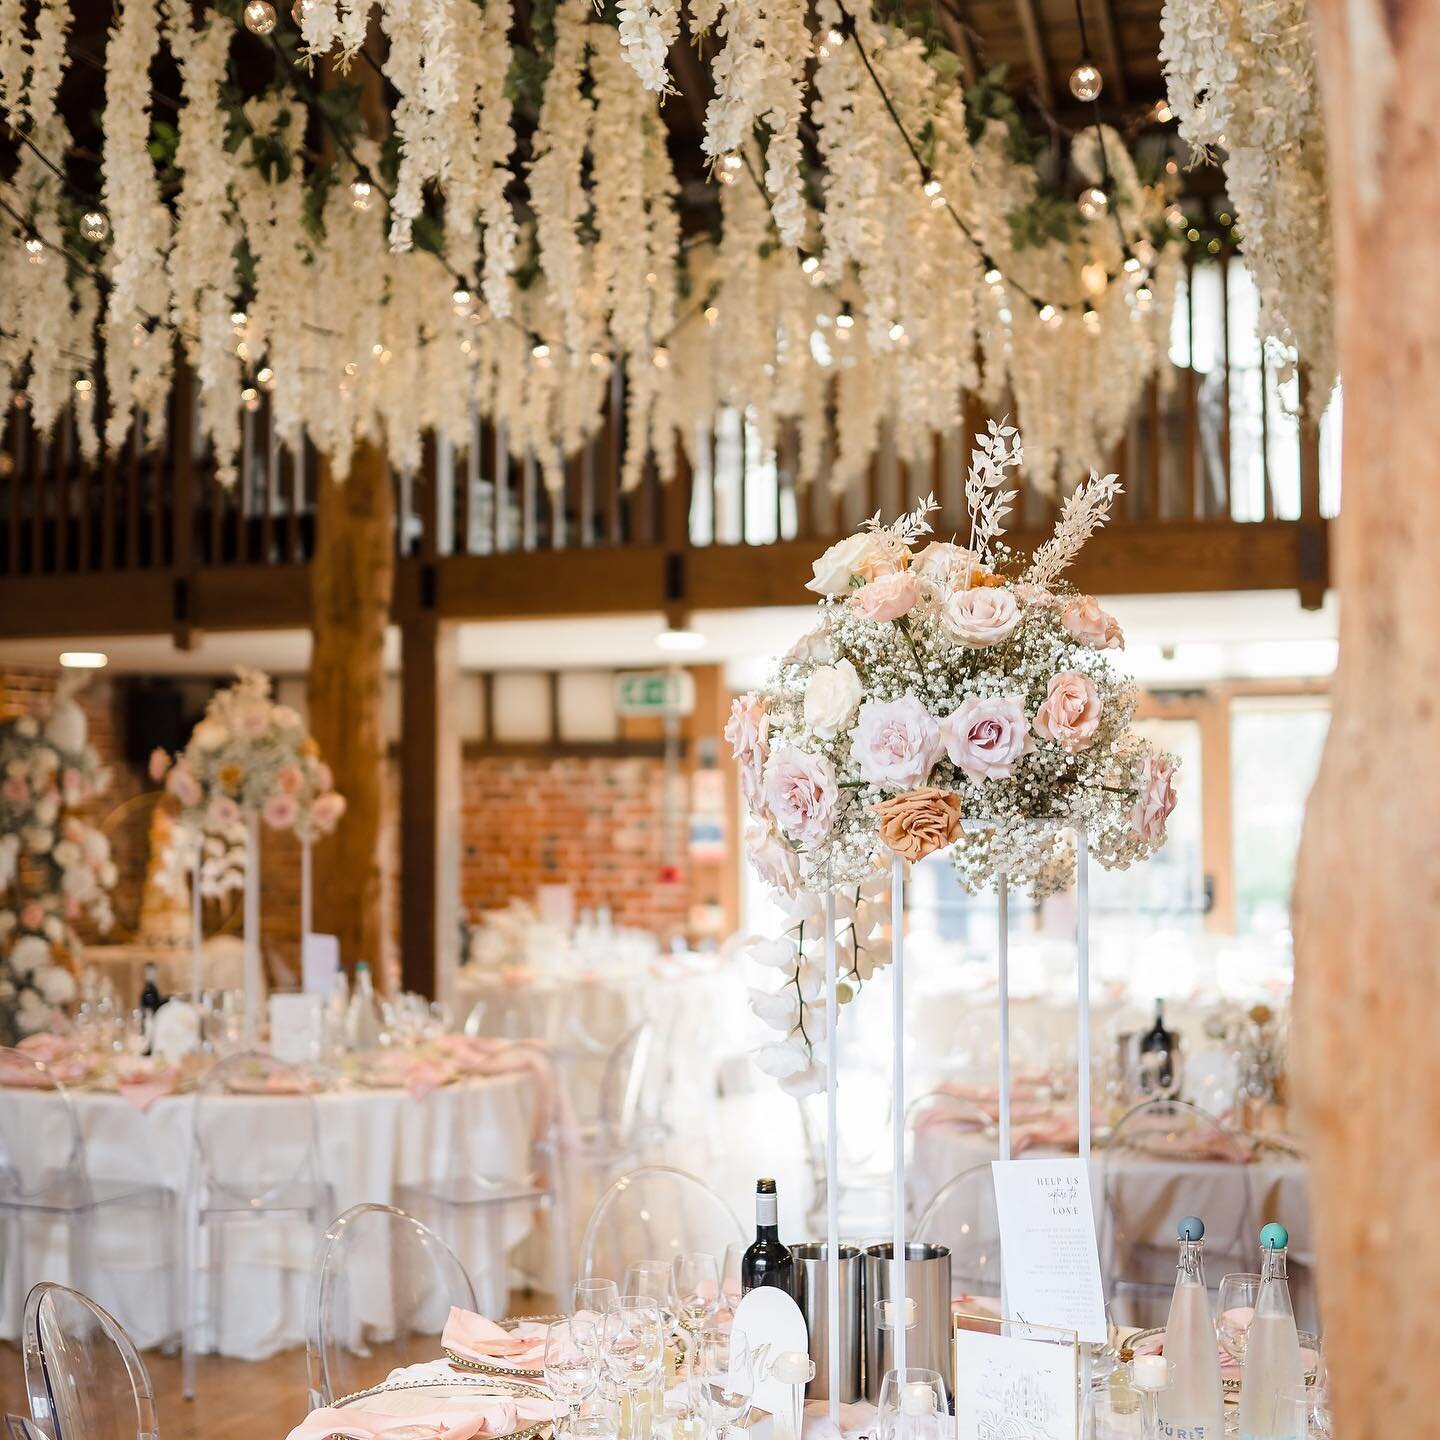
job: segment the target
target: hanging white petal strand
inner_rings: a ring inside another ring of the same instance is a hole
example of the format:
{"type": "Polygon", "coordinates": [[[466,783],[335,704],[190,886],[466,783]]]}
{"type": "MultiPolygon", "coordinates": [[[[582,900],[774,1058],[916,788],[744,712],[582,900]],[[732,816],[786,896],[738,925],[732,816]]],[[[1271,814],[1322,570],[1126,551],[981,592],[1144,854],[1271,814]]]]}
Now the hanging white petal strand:
{"type": "Polygon", "coordinates": [[[107,51],[102,193],[111,233],[107,324],[106,371],[110,412],[106,432],[107,444],[117,448],[124,440],[137,410],[157,426],[161,425],[172,361],[172,337],[162,322],[171,309],[165,262],[171,238],[171,221],[160,197],[153,161],[149,152],[151,117],[150,66],[160,43],[160,18],[155,0],[120,0],[107,51]]]}
{"type": "Polygon", "coordinates": [[[511,102],[506,89],[511,60],[510,29],[513,11],[509,0],[485,0],[480,42],[483,65],[479,78],[478,97],[481,105],[478,154],[480,212],[484,228],[484,261],[482,289],[487,304],[494,315],[507,319],[512,313],[511,279],[518,235],[514,213],[505,191],[511,178],[510,158],[515,146],[511,102]]]}
{"type": "Polygon", "coordinates": [[[26,98],[30,61],[23,0],[0,0],[0,117],[13,128],[24,129],[26,122],[26,98]]]}
{"type": "Polygon", "coordinates": [[[624,56],[645,88],[663,95],[672,91],[667,66],[668,50],[679,34],[679,0],[618,0],[619,36],[624,56]]]}
{"type": "Polygon", "coordinates": [[[1259,294],[1258,334],[1271,347],[1304,359],[1310,382],[1310,411],[1318,415],[1326,406],[1336,377],[1333,265],[1325,143],[1316,72],[1315,41],[1304,0],[1243,0],[1219,7],[1202,0],[1167,0],[1162,10],[1160,56],[1181,135],[1203,158],[1223,150],[1225,186],[1241,231],[1241,251],[1259,294]]]}
{"type": "Polygon", "coordinates": [[[179,66],[184,110],[175,164],[181,175],[173,242],[168,261],[172,298],[171,315],[197,379],[200,429],[215,445],[217,479],[225,486],[234,483],[240,443],[240,399],[242,370],[234,328],[233,270],[215,261],[232,253],[240,236],[229,189],[236,162],[227,149],[225,120],[217,103],[225,75],[233,27],[223,19],[192,31],[188,5],[170,11],[170,44],[179,66]]]}
{"type": "Polygon", "coordinates": [[[440,163],[424,94],[424,0],[382,0],[381,17],[388,42],[383,71],[398,93],[391,121],[400,152],[397,182],[391,205],[390,247],[394,251],[407,250],[412,243],[413,223],[423,209],[425,183],[439,172],[440,163]]]}

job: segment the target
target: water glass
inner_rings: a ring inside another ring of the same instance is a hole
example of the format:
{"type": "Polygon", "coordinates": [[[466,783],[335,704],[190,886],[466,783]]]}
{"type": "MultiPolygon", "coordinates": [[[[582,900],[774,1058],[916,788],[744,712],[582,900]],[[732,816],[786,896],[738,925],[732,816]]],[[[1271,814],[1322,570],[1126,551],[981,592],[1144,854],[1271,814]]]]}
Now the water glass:
{"type": "Polygon", "coordinates": [[[624,1299],[611,1306],[605,1317],[602,1359],[605,1374],[617,1390],[632,1392],[654,1386],[663,1372],[664,1326],[659,1308],[652,1302],[636,1299],[624,1299]]]}
{"type": "Polygon", "coordinates": [[[560,1321],[547,1327],[544,1354],[544,1374],[546,1382],[555,1398],[566,1406],[567,1429],[573,1425],[581,1403],[597,1388],[598,1374],[595,1354],[582,1343],[584,1329],[577,1333],[572,1321],[560,1321]]]}
{"type": "Polygon", "coordinates": [[[755,1386],[755,1365],[747,1337],[742,1332],[713,1325],[703,1327],[697,1335],[691,1369],[701,1414],[711,1432],[720,1437],[730,1428],[742,1424],[752,1408],[755,1386]]]}
{"type": "Polygon", "coordinates": [[[1221,1348],[1242,1366],[1245,1359],[1249,1329],[1261,1283],[1261,1276],[1256,1273],[1243,1272],[1230,1274],[1223,1277],[1218,1291],[1216,1329],[1221,1348]]]}

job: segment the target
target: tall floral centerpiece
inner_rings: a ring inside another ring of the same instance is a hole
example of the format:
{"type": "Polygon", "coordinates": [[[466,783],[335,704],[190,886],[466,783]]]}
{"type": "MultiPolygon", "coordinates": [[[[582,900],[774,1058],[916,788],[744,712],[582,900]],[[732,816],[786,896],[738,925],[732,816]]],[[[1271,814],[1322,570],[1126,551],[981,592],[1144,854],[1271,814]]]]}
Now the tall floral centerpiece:
{"type": "Polygon", "coordinates": [[[273,700],[271,678],[260,671],[241,667],[234,684],[213,694],[183,751],[173,758],[158,749],[151,757],[151,777],[162,781],[181,809],[178,829],[192,872],[196,993],[200,990],[199,919],[201,899],[243,886],[247,1025],[257,1025],[261,982],[259,943],[259,849],[261,824],[278,831],[295,831],[302,845],[302,932],[309,929],[310,848],[314,840],[332,830],[344,813],[345,799],[334,789],[333,777],[297,710],[273,700]]]}
{"type": "Polygon", "coordinates": [[[993,423],[977,440],[965,487],[972,521],[966,545],[930,539],[933,498],[889,526],[876,517],[816,560],[808,588],[820,594],[818,624],[785,656],[769,686],[735,700],[726,733],[739,766],[750,823],[745,843],[753,866],[800,918],[786,937],[754,948],[787,976],[778,995],[757,995],[753,1006],[784,1035],[759,1060],[792,1089],[822,1089],[826,1078],[812,1051],[826,1019],[806,1012],[818,992],[803,979],[822,932],[804,924],[827,892],[846,895],[846,943],[863,934],[892,857],[912,862],[948,848],[960,883],[974,893],[1004,877],[1038,897],[1067,888],[1075,872],[1074,828],[1084,829],[1092,854],[1106,868],[1123,869],[1159,848],[1174,801],[1175,758],[1147,744],[1131,727],[1137,692],[1111,661],[1124,642],[1116,620],[1062,576],[1087,539],[1103,524],[1120,489],[1116,475],[1094,476],[1066,501],[1052,536],[1028,559],[1015,555],[1001,538],[1023,447],[1014,427],[993,423]]]}
{"type": "Polygon", "coordinates": [[[108,788],[109,776],[87,740],[85,719],[68,684],[62,686],[47,716],[28,713],[0,723],[0,1045],[52,1028],[60,1008],[75,998],[75,980],[62,958],[79,950],[75,924],[86,919],[103,933],[114,921],[109,896],[117,877],[106,836],[73,812],[108,788]]]}

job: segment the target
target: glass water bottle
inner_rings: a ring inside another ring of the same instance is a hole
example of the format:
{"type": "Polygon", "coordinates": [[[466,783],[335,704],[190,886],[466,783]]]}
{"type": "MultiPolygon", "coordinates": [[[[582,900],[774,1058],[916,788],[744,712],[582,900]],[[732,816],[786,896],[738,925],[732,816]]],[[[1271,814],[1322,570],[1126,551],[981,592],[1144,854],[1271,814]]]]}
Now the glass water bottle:
{"type": "Polygon", "coordinates": [[[1261,1229],[1262,1278],[1248,1334],[1240,1403],[1240,1440],[1306,1440],[1298,1430],[1298,1418],[1293,1398],[1304,1386],[1304,1368],[1286,1275],[1287,1231],[1281,1224],[1269,1223],[1261,1229]]]}
{"type": "Polygon", "coordinates": [[[1191,1215],[1178,1222],[1179,1246],[1177,1276],[1166,1327],[1164,1354],[1175,1365],[1173,1383],[1157,1396],[1162,1433],[1169,1440],[1220,1440],[1223,1435],[1223,1395],[1215,1328],[1204,1277],[1202,1256],[1204,1227],[1202,1220],[1191,1215]]]}

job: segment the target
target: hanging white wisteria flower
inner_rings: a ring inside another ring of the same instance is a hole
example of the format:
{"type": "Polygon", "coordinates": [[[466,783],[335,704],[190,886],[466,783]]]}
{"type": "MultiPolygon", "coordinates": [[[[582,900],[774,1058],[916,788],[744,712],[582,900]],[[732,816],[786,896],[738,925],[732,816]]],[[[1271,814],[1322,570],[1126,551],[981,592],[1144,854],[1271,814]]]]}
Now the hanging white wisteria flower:
{"type": "Polygon", "coordinates": [[[672,89],[667,66],[668,51],[679,35],[679,9],[677,0],[618,0],[619,37],[625,58],[645,89],[664,95],[672,89]]]}
{"type": "Polygon", "coordinates": [[[1180,134],[1203,159],[1222,151],[1226,187],[1241,233],[1241,251],[1259,293],[1259,338],[1304,361],[1310,381],[1310,409],[1314,415],[1325,409],[1336,377],[1333,260],[1323,119],[1316,73],[1315,40],[1304,0],[1243,0],[1219,7],[1200,0],[1166,0],[1161,16],[1161,59],[1180,134]]]}

